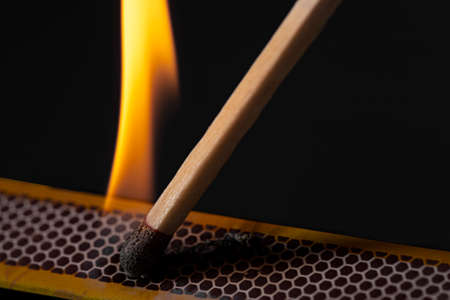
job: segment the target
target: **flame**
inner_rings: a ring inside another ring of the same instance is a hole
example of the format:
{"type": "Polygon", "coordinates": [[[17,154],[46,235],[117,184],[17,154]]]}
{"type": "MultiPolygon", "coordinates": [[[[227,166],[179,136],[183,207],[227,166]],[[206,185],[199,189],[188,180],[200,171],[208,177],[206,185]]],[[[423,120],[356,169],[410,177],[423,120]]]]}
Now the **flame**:
{"type": "Polygon", "coordinates": [[[169,9],[167,0],[122,0],[122,80],[120,118],[114,160],[107,192],[107,199],[114,197],[124,197],[138,199],[149,200],[153,199],[153,175],[155,123],[155,113],[161,102],[168,101],[172,93],[177,90],[177,71],[174,42],[172,34],[169,9]]]}

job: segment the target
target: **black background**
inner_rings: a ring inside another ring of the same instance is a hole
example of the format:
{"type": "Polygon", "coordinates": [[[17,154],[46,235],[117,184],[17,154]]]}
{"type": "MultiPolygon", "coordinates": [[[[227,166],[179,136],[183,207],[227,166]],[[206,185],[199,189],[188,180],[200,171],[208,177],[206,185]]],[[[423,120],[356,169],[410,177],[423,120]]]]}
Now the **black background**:
{"type": "MultiPolygon", "coordinates": [[[[450,120],[448,116],[448,24],[443,2],[424,3],[417,1],[358,1],[346,0],[330,20],[327,27],[286,79],[197,206],[196,210],[243,218],[413,245],[450,250],[450,224],[448,211],[450,156],[450,120]]],[[[119,109],[120,75],[120,2],[98,1],[38,1],[2,3],[1,49],[5,51],[1,59],[0,176],[75,190],[101,193],[105,192],[112,161],[119,109]]],[[[295,1],[177,1],[170,1],[179,63],[181,99],[177,109],[165,127],[158,149],[157,190],[161,192],[212,120],[295,1]]]]}

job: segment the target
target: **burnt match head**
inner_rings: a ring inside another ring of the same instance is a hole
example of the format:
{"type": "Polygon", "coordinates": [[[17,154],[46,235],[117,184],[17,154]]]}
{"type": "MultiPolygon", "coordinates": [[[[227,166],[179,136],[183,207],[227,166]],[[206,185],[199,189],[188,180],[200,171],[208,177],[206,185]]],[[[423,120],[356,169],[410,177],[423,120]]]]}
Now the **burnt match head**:
{"type": "Polygon", "coordinates": [[[137,277],[144,274],[149,274],[154,266],[158,265],[165,250],[171,238],[171,237],[152,228],[148,225],[144,221],[129,237],[123,244],[120,254],[120,263],[125,272],[132,277],[137,277]]]}

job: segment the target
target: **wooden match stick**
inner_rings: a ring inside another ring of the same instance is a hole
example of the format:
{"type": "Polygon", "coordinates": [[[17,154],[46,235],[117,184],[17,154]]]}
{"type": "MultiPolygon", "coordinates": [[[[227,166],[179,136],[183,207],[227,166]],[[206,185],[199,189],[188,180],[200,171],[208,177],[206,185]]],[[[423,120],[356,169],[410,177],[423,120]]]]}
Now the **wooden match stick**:
{"type": "Polygon", "coordinates": [[[144,223],[125,243],[121,253],[121,263],[126,272],[132,275],[137,275],[145,271],[144,266],[156,262],[159,256],[164,250],[172,235],[181,224],[227,160],[240,140],[255,121],[279,85],[320,31],[339,4],[342,0],[298,0],[261,53],[258,57],[201,139],[188,156],[172,180],[147,215],[144,223]]]}

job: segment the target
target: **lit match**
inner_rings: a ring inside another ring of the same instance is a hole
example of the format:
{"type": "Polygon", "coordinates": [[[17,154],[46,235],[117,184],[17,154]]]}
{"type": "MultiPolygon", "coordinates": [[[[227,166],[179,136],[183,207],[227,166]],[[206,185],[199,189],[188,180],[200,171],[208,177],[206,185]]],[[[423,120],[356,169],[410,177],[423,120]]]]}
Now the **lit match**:
{"type": "Polygon", "coordinates": [[[301,0],[296,2],[291,10],[223,107],[204,135],[185,160],[172,180],[147,215],[144,221],[138,229],[134,231],[123,245],[120,256],[121,265],[127,274],[135,276],[150,272],[153,265],[157,264],[172,236],[207,188],[229,157],[240,140],[255,121],[279,85],[320,31],[339,4],[341,0],[301,0]]]}

